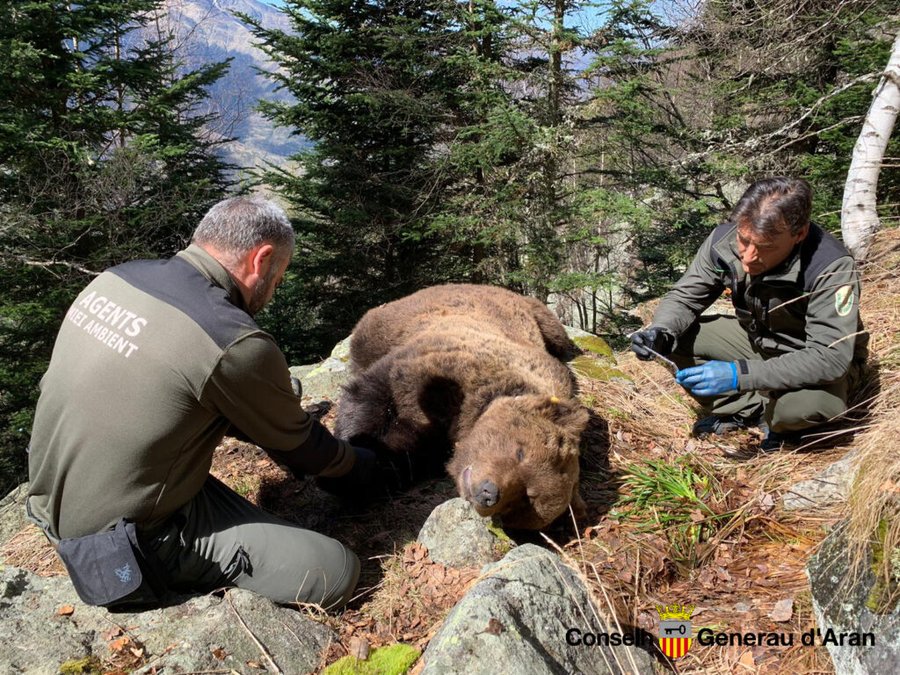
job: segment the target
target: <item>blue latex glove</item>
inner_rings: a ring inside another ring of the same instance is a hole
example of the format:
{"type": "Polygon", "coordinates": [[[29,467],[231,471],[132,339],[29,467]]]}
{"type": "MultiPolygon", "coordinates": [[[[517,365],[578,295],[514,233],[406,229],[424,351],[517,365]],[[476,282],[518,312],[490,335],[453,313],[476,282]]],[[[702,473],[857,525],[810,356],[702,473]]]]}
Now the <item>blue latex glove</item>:
{"type": "Polygon", "coordinates": [[[715,396],[738,391],[738,381],[737,366],[735,362],[709,361],[703,365],[679,370],[676,374],[676,381],[697,396],[715,396]]]}

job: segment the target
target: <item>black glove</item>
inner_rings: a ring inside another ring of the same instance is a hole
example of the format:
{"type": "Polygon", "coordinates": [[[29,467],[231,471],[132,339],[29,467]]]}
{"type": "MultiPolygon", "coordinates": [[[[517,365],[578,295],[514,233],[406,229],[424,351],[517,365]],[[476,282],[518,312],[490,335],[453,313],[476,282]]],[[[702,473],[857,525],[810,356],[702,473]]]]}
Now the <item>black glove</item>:
{"type": "Polygon", "coordinates": [[[372,498],[378,492],[379,474],[376,453],[367,448],[354,446],[353,450],[356,456],[354,464],[348,473],[337,477],[317,477],[317,483],[320,488],[337,496],[355,501],[367,500],[372,498]]]}
{"type": "Polygon", "coordinates": [[[651,360],[654,356],[646,349],[649,348],[664,356],[668,356],[674,347],[675,337],[664,328],[652,327],[645,330],[633,333],[631,337],[631,348],[639,360],[651,360]]]}

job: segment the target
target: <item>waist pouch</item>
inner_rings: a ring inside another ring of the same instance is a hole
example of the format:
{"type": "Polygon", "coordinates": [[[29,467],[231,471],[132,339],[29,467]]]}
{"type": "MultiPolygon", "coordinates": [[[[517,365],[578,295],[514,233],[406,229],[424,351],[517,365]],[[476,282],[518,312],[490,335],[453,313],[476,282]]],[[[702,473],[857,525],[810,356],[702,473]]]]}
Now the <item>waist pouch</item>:
{"type": "Polygon", "coordinates": [[[79,598],[86,604],[110,608],[124,606],[137,606],[158,604],[162,586],[155,572],[152,562],[141,550],[134,523],[123,519],[118,521],[113,529],[86,536],[59,540],[57,551],[68,572],[79,598]]]}

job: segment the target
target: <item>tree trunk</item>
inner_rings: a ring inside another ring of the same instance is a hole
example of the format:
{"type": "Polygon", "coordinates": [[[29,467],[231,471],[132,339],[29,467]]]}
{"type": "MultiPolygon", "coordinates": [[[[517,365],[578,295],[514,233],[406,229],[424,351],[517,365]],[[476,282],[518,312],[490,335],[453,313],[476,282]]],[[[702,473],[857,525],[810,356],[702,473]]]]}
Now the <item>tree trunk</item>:
{"type": "Polygon", "coordinates": [[[844,243],[857,261],[864,261],[874,235],[880,226],[876,205],[877,185],[882,162],[900,106],[900,33],[894,41],[888,64],[874,92],[872,104],[865,118],[860,135],[855,145],[844,191],[841,218],[841,226],[844,243]]]}

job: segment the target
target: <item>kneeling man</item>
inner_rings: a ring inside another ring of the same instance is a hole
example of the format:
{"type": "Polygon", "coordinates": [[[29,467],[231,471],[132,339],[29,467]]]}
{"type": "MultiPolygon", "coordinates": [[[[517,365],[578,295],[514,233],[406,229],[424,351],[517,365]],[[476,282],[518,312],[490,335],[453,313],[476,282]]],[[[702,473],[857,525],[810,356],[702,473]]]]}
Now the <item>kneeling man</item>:
{"type": "Polygon", "coordinates": [[[305,602],[331,607],[347,603],[359,577],[359,562],[354,553],[337,541],[266,514],[208,474],[215,448],[227,432],[251,440],[295,473],[331,477],[349,489],[363,489],[371,478],[374,453],[339,440],[300,408],[284,356],[270,336],[259,328],[252,317],[270,300],[290,261],[295,235],[283,210],[260,197],[236,197],[216,204],[199,224],[190,246],[168,260],[133,261],[100,273],[76,298],[63,321],[41,388],[30,445],[28,513],[56,546],[82,599],[93,605],[152,604],[163,589],[206,591],[230,585],[249,589],[282,603],[305,602]]]}

